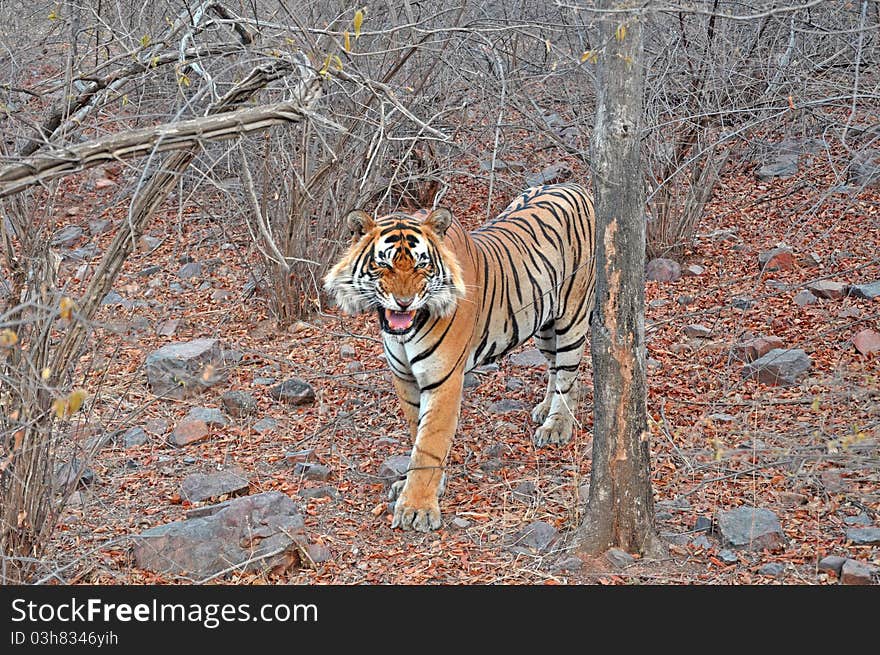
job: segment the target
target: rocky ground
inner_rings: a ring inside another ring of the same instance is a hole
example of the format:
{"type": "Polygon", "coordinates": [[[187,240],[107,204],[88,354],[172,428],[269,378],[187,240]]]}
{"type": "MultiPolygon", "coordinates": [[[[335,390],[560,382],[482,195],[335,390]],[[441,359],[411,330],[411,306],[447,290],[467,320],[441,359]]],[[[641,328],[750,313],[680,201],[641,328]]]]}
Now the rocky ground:
{"type": "MultiPolygon", "coordinates": [[[[533,448],[529,411],[544,389],[544,364],[528,344],[497,364],[470,375],[450,464],[442,530],[428,535],[391,531],[386,489],[405,467],[409,444],[371,317],[342,317],[331,307],[280,332],[269,314],[265,291],[250,273],[257,260],[244,227],[215,224],[193,203],[182,217],[171,209],[154,222],[109,297],[82,371],[90,401],[69,427],[78,445],[102,443],[70,501],[49,551],[58,580],[93,583],[264,582],[278,583],[505,584],[824,584],[876,582],[880,563],[880,383],[880,203],[876,178],[864,189],[836,180],[826,151],[800,145],[792,162],[789,147],[731,159],[686,259],[649,264],[647,288],[649,409],[658,530],[668,544],[669,559],[646,563],[618,550],[587,561],[576,556],[572,541],[581,519],[589,485],[592,381],[587,362],[575,436],[566,447],[533,448]],[[164,384],[167,357],[189,364],[175,373],[187,391],[164,384]]],[[[54,243],[67,257],[61,267],[73,296],[125,214],[127,181],[117,169],[70,180],[54,243]]],[[[485,218],[486,172],[474,161],[444,200],[471,227],[485,218]]],[[[546,176],[586,178],[576,162],[524,158],[530,165],[502,164],[497,173],[513,189],[544,169],[546,176]]]]}

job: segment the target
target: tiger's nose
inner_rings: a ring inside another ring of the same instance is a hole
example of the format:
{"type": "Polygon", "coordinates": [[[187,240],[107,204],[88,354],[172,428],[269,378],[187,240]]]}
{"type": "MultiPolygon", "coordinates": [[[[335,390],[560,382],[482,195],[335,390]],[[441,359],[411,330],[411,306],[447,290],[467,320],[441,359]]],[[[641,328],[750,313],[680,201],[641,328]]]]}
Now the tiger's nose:
{"type": "Polygon", "coordinates": [[[411,305],[414,299],[414,296],[400,296],[394,295],[394,299],[398,306],[405,310],[409,306],[411,305]]]}

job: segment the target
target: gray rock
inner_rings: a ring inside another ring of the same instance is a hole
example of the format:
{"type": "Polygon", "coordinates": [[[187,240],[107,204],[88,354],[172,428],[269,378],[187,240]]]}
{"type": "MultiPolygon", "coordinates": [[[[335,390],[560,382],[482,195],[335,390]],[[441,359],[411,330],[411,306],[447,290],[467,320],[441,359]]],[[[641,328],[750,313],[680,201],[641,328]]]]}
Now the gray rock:
{"type": "Polygon", "coordinates": [[[550,570],[555,573],[577,571],[583,568],[585,562],[576,556],[569,556],[561,559],[552,565],[550,570]]]}
{"type": "Polygon", "coordinates": [[[128,428],[122,435],[122,439],[124,447],[128,448],[142,445],[148,441],[148,437],[143,427],[139,426],[128,428]]]}
{"type": "Polygon", "coordinates": [[[625,568],[634,563],[635,559],[632,555],[619,548],[612,548],[604,553],[606,559],[616,568],[625,568]]]}
{"type": "Polygon", "coordinates": [[[217,382],[217,376],[212,373],[213,369],[221,365],[222,361],[220,346],[217,339],[197,339],[192,341],[169,344],[153,352],[147,357],[145,365],[148,383],[153,393],[157,395],[181,399],[197,394],[217,382]]]}
{"type": "Polygon", "coordinates": [[[806,288],[816,297],[828,299],[838,299],[842,298],[847,294],[848,286],[846,284],[830,280],[820,280],[807,284],[806,288]]]}
{"type": "Polygon", "coordinates": [[[236,364],[241,362],[244,357],[244,353],[238,350],[232,349],[222,349],[222,357],[224,362],[236,364]]]}
{"type": "Polygon", "coordinates": [[[226,503],[216,512],[207,516],[180,521],[152,528],[134,537],[133,557],[138,567],[167,574],[183,575],[198,581],[228,570],[283,572],[299,564],[299,550],[307,545],[302,516],[296,503],[280,492],[271,491],[255,495],[237,498],[226,503]]]}
{"type": "Polygon", "coordinates": [[[696,519],[693,530],[696,532],[699,531],[710,531],[712,528],[712,520],[704,516],[700,516],[696,519]]]}
{"type": "Polygon", "coordinates": [[[509,452],[508,447],[505,443],[497,442],[490,445],[483,449],[483,455],[490,457],[498,457],[506,455],[509,452]]]}
{"type": "Polygon", "coordinates": [[[210,426],[227,426],[229,422],[220,410],[216,408],[198,407],[192,407],[185,418],[185,420],[199,420],[203,421],[210,426]]]}
{"type": "Polygon", "coordinates": [[[138,241],[142,251],[147,253],[151,252],[157,248],[162,244],[163,240],[159,238],[149,235],[142,235],[138,241]]]}
{"type": "Polygon", "coordinates": [[[299,496],[305,499],[318,499],[327,498],[336,499],[338,496],[338,492],[333,486],[322,486],[317,488],[307,489],[301,489],[298,493],[299,496]]]}
{"type": "Polygon", "coordinates": [[[492,170],[501,171],[507,170],[515,172],[520,172],[524,170],[526,166],[525,163],[518,161],[509,161],[500,159],[496,159],[494,163],[490,160],[482,160],[479,165],[481,171],[487,172],[492,170]]]}
{"type": "Polygon", "coordinates": [[[472,372],[469,372],[464,375],[464,380],[463,384],[464,388],[474,388],[480,385],[480,381],[478,376],[472,372]]]}
{"type": "Polygon", "coordinates": [[[352,345],[348,344],[342,344],[340,347],[340,356],[344,359],[353,359],[356,355],[356,350],[352,345]]]}
{"type": "Polygon", "coordinates": [[[388,486],[397,481],[405,478],[410,467],[411,459],[410,455],[395,455],[386,459],[379,467],[377,474],[383,481],[388,486]]]}
{"type": "Polygon", "coordinates": [[[89,221],[88,225],[89,231],[92,236],[97,236],[107,232],[111,229],[112,225],[111,221],[106,219],[96,219],[98,220],[89,221]]]}
{"type": "Polygon", "coordinates": [[[96,478],[94,471],[83,462],[73,457],[70,462],[65,463],[58,467],[55,473],[54,478],[56,488],[62,490],[66,490],[74,486],[84,488],[94,483],[96,478]]]}
{"type": "Polygon", "coordinates": [[[102,305],[121,305],[127,309],[133,308],[133,303],[123,297],[115,291],[111,290],[104,297],[101,302],[102,305]]]}
{"type": "Polygon", "coordinates": [[[161,336],[169,337],[173,336],[183,321],[180,319],[169,319],[160,322],[156,329],[156,333],[161,336]]]}
{"type": "Polygon", "coordinates": [[[860,188],[877,185],[880,181],[880,150],[876,149],[866,149],[866,150],[856,153],[851,162],[848,172],[848,183],[860,188]]]}
{"type": "Polygon", "coordinates": [[[231,390],[223,393],[221,397],[221,404],[226,412],[233,417],[238,417],[250,415],[256,412],[257,408],[257,401],[252,395],[246,392],[237,390],[231,390]]]}
{"type": "Polygon", "coordinates": [[[512,498],[521,502],[531,503],[535,495],[535,486],[533,482],[526,480],[517,485],[512,491],[512,498]]]}
{"type": "Polygon", "coordinates": [[[269,393],[272,398],[289,404],[298,406],[312,404],[315,400],[315,392],[313,387],[309,383],[297,378],[291,378],[270,389],[269,393]]]}
{"type": "Polygon", "coordinates": [[[252,428],[258,433],[262,433],[274,430],[277,426],[277,421],[269,417],[264,417],[253,424],[252,428]]]}
{"type": "Polygon", "coordinates": [[[872,522],[870,518],[863,512],[858,515],[854,516],[846,516],[843,520],[846,525],[861,526],[871,526],[872,522]]]}
{"type": "Polygon", "coordinates": [[[765,509],[749,507],[740,507],[733,510],[721,512],[718,517],[718,524],[721,535],[726,545],[736,549],[760,550],[765,548],[772,551],[783,548],[785,544],[785,537],[778,519],[774,513],[765,509]]]}
{"type": "Polygon", "coordinates": [[[683,277],[693,277],[701,275],[705,272],[705,267],[695,264],[690,264],[682,269],[681,273],[683,277]]]}
{"type": "Polygon", "coordinates": [[[473,371],[480,374],[495,372],[500,370],[500,366],[496,363],[489,363],[476,367],[473,371]]]}
{"type": "Polygon", "coordinates": [[[848,558],[844,557],[833,555],[828,555],[818,562],[817,569],[820,571],[826,571],[834,573],[835,575],[839,577],[843,566],[847,559],[848,558]]]}
{"type": "Polygon", "coordinates": [[[731,304],[733,308],[745,311],[752,307],[755,303],[754,299],[750,297],[746,296],[739,296],[732,299],[731,304]]]}
{"type": "Polygon", "coordinates": [[[512,366],[524,368],[535,367],[546,367],[548,362],[545,356],[536,348],[527,348],[520,352],[514,354],[510,356],[510,362],[512,366]]]}
{"type": "Polygon", "coordinates": [[[851,528],[846,530],[846,539],[855,545],[875,545],[880,544],[880,528],[874,527],[865,527],[861,528],[851,528]]]}
{"type": "Polygon", "coordinates": [[[156,436],[162,436],[167,432],[169,424],[167,420],[156,418],[145,421],[144,429],[149,435],[156,436]]]}
{"type": "Polygon", "coordinates": [[[82,238],[84,231],[80,226],[70,225],[57,230],[52,236],[50,240],[50,245],[56,247],[71,247],[82,238]]]}
{"type": "Polygon", "coordinates": [[[185,264],[179,269],[177,274],[179,278],[186,280],[201,276],[202,272],[202,264],[197,262],[190,262],[185,264]]]}
{"type": "Polygon", "coordinates": [[[515,534],[510,548],[516,552],[537,552],[539,553],[547,551],[557,536],[557,530],[551,525],[543,521],[536,521],[523,528],[515,534]]]}
{"type": "Polygon", "coordinates": [[[685,335],[691,338],[709,338],[713,330],[701,324],[692,324],[684,327],[683,331],[685,335]]]}
{"type": "Polygon", "coordinates": [[[305,479],[322,481],[326,481],[331,476],[331,471],[329,467],[321,464],[304,462],[299,462],[294,465],[293,474],[302,476],[305,479]]]}
{"type": "Polygon", "coordinates": [[[526,185],[530,187],[552,184],[564,181],[570,177],[572,173],[571,169],[564,163],[556,163],[541,170],[540,172],[525,176],[526,185]]]}
{"type": "Polygon", "coordinates": [[[719,558],[725,563],[730,564],[738,563],[739,559],[737,555],[732,550],[728,549],[721,549],[718,554],[719,558]]]}
{"type": "Polygon", "coordinates": [[[508,391],[514,391],[520,389],[524,386],[524,382],[519,378],[512,377],[505,380],[505,389],[508,391]]]}
{"type": "Polygon", "coordinates": [[[484,472],[491,473],[499,470],[505,468],[505,463],[501,460],[497,458],[491,458],[484,461],[479,464],[479,468],[484,472]]]}
{"type": "Polygon", "coordinates": [[[707,549],[711,547],[711,543],[707,537],[703,534],[694,537],[691,541],[691,543],[694,547],[702,549],[707,549]]]}
{"type": "Polygon", "coordinates": [[[735,422],[738,420],[735,416],[725,413],[713,413],[707,417],[716,422],[720,422],[727,423],[735,422]]]}
{"type": "Polygon", "coordinates": [[[461,517],[456,516],[451,521],[454,526],[460,529],[465,529],[471,526],[471,522],[461,517]]]}
{"type": "Polygon", "coordinates": [[[774,178],[788,178],[794,175],[798,172],[798,155],[793,153],[778,153],[773,160],[759,168],[756,173],[757,177],[763,181],[768,181],[774,178]]]}
{"type": "Polygon", "coordinates": [[[793,298],[794,303],[801,307],[813,304],[819,301],[818,299],[813,293],[806,289],[801,289],[793,298]]]}
{"type": "Polygon", "coordinates": [[[784,572],[784,565],[780,563],[775,562],[771,562],[763,565],[758,569],[758,573],[762,575],[773,577],[777,577],[781,576],[784,572]]]}
{"type": "Polygon", "coordinates": [[[851,296],[871,300],[880,296],[880,281],[876,281],[870,283],[858,285],[850,285],[848,288],[848,294],[851,296]]]}
{"type": "Polygon", "coordinates": [[[239,495],[246,494],[249,490],[249,483],[247,475],[239,469],[228,469],[207,474],[198,473],[187,476],[181,484],[180,495],[182,499],[192,502],[199,502],[225,495],[239,495]]]}
{"type": "Polygon", "coordinates": [[[877,567],[852,559],[847,559],[841,568],[840,579],[840,584],[847,585],[870,585],[873,581],[873,577],[877,572],[877,567]]]}
{"type": "Polygon", "coordinates": [[[487,408],[490,413],[497,414],[503,414],[520,411],[524,409],[524,404],[520,401],[512,399],[504,399],[491,403],[487,408]]]}
{"type": "Polygon", "coordinates": [[[84,246],[65,252],[64,259],[69,259],[75,261],[85,261],[93,259],[99,255],[100,251],[96,244],[90,243],[84,246]]]}
{"type": "Polygon", "coordinates": [[[646,279],[651,281],[668,282],[673,282],[679,280],[682,274],[680,265],[676,261],[665,258],[656,258],[649,261],[646,265],[646,279]]]}
{"type": "Polygon", "coordinates": [[[775,348],[763,356],[743,367],[743,378],[754,378],[765,384],[786,386],[796,384],[804,377],[811,367],[811,360],[802,349],[787,349],[775,348]]]}

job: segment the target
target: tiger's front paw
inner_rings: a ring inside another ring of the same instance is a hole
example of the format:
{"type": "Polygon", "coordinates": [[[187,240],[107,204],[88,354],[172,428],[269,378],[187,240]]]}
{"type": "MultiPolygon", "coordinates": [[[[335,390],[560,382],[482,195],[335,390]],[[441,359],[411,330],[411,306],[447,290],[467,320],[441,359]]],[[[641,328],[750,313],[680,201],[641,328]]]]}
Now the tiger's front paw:
{"type": "Polygon", "coordinates": [[[391,527],[405,530],[414,530],[420,532],[426,532],[439,529],[441,525],[441,515],[436,495],[432,494],[421,502],[410,501],[405,492],[400,494],[395,504],[394,515],[391,527]]]}
{"type": "Polygon", "coordinates": [[[533,422],[537,424],[543,424],[546,420],[551,408],[552,399],[544,399],[533,408],[531,415],[533,422]]]}
{"type": "Polygon", "coordinates": [[[556,444],[563,444],[568,442],[571,438],[573,426],[573,422],[570,418],[566,418],[559,414],[553,414],[547,418],[545,422],[536,430],[533,436],[533,441],[536,447],[541,447],[549,443],[556,444]]]}

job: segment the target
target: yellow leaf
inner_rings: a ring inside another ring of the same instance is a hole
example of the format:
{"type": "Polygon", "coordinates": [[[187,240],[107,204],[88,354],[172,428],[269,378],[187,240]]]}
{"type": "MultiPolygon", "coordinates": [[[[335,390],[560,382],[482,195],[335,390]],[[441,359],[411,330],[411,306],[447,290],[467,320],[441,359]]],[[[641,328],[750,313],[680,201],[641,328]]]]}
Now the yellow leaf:
{"type": "Polygon", "coordinates": [[[150,42],[150,36],[146,34],[141,37],[140,42],[142,47],[146,47],[150,42]]]}
{"type": "Polygon", "coordinates": [[[620,24],[616,30],[615,37],[618,42],[622,42],[626,35],[627,30],[625,24],[620,24]]]}
{"type": "Polygon", "coordinates": [[[54,400],[51,407],[57,418],[63,418],[67,412],[67,403],[66,399],[59,398],[54,400]]]}
{"type": "Polygon", "coordinates": [[[77,412],[82,406],[87,396],[85,390],[81,389],[77,389],[70,393],[68,400],[68,409],[70,414],[77,412]]]}
{"type": "Polygon", "coordinates": [[[40,377],[44,381],[48,380],[51,375],[52,371],[51,367],[46,367],[42,369],[40,377]]]}
{"type": "Polygon", "coordinates": [[[551,51],[551,43],[549,39],[545,39],[545,46],[546,52],[548,55],[551,51]]]}
{"type": "Polygon", "coordinates": [[[72,312],[74,308],[74,302],[70,298],[65,296],[61,299],[60,304],[60,317],[66,320],[70,320],[72,316],[72,312]]]}
{"type": "Polygon", "coordinates": [[[18,337],[16,333],[8,328],[4,328],[6,329],[0,330],[0,347],[4,347],[6,348],[14,346],[18,341],[18,337]]]}
{"type": "Polygon", "coordinates": [[[341,60],[339,56],[334,54],[333,56],[332,54],[332,60],[334,64],[337,71],[341,71],[343,69],[343,65],[341,60]]]}
{"type": "Polygon", "coordinates": [[[819,396],[815,397],[811,405],[811,408],[813,412],[818,412],[820,408],[820,401],[819,396]]]}
{"type": "Polygon", "coordinates": [[[58,398],[54,400],[51,407],[57,418],[64,418],[70,416],[81,408],[87,396],[86,392],[82,389],[76,389],[69,394],[66,398],[58,398]]]}
{"type": "Polygon", "coordinates": [[[598,56],[596,52],[592,50],[587,50],[582,54],[580,58],[580,62],[583,63],[588,61],[593,64],[597,63],[598,56]]]}
{"type": "Polygon", "coordinates": [[[319,74],[325,77],[329,75],[329,68],[331,59],[331,55],[328,55],[326,58],[324,63],[322,67],[319,71],[319,74]]]}
{"type": "Polygon", "coordinates": [[[123,94],[122,99],[122,106],[124,106],[128,104],[128,96],[127,94],[123,94]]]}
{"type": "Polygon", "coordinates": [[[361,27],[363,23],[364,17],[364,9],[360,9],[355,12],[353,21],[353,25],[354,29],[355,39],[358,39],[361,31],[361,27]]]}
{"type": "Polygon", "coordinates": [[[344,33],[344,43],[343,47],[346,52],[350,52],[351,48],[350,33],[346,30],[344,33]]]}

